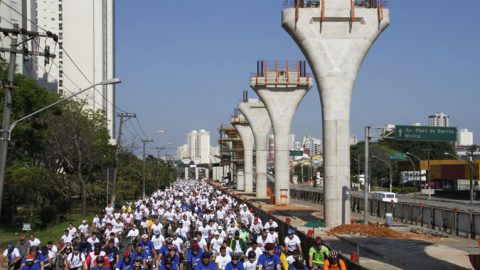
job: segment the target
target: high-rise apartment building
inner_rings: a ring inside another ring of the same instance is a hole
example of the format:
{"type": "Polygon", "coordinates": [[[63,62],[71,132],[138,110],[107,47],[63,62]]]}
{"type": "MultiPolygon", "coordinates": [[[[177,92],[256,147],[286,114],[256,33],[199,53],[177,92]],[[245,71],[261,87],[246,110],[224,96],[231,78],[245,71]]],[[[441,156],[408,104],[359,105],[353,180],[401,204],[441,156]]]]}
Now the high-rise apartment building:
{"type": "Polygon", "coordinates": [[[429,115],[428,118],[428,124],[429,126],[440,127],[449,127],[449,117],[447,114],[443,113],[436,113],[432,115],[429,115]]]}
{"type": "MultiPolygon", "coordinates": [[[[51,60],[49,64],[44,65],[44,57],[36,56],[24,63],[22,54],[17,57],[17,71],[32,79],[37,80],[40,85],[50,90],[57,91],[60,95],[67,96],[80,90],[87,88],[96,83],[115,77],[115,45],[114,0],[84,0],[80,1],[70,0],[3,0],[0,6],[0,16],[5,19],[0,20],[0,27],[11,28],[13,23],[18,23],[20,27],[29,30],[42,32],[49,31],[60,36],[57,43],[51,39],[34,39],[27,43],[29,50],[43,51],[49,48],[50,53],[56,54],[56,58],[51,60]]],[[[112,140],[115,136],[115,106],[114,85],[104,85],[80,94],[76,99],[85,101],[84,108],[102,112],[106,117],[108,129],[112,140]]],[[[4,58],[8,58],[8,55],[0,55],[4,58]]]]}
{"type": "Polygon", "coordinates": [[[208,131],[204,130],[200,130],[198,131],[197,144],[197,157],[201,158],[200,159],[200,162],[205,164],[210,162],[210,158],[209,160],[210,152],[210,134],[208,131]]]}
{"type": "Polygon", "coordinates": [[[457,146],[469,146],[473,145],[473,132],[469,131],[467,130],[469,129],[459,129],[457,133],[457,146]]]}
{"type": "Polygon", "coordinates": [[[188,145],[187,144],[183,144],[177,148],[177,159],[181,160],[188,157],[189,155],[188,149],[188,145]]]}
{"type": "Polygon", "coordinates": [[[308,151],[310,154],[310,156],[313,156],[321,154],[322,148],[322,140],[314,137],[310,135],[303,136],[301,144],[304,149],[309,149],[308,151]]]}

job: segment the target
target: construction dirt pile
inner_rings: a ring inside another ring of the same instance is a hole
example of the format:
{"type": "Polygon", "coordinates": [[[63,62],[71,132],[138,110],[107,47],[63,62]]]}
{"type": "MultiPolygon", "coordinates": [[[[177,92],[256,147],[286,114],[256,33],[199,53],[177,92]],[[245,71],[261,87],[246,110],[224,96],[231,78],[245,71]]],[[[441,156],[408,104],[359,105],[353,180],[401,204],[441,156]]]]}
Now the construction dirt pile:
{"type": "Polygon", "coordinates": [[[346,224],[335,227],[328,231],[327,234],[332,235],[353,235],[371,237],[389,238],[402,239],[406,239],[415,238],[430,241],[438,239],[429,235],[409,233],[404,233],[393,230],[381,225],[376,225],[350,224],[346,224]]]}

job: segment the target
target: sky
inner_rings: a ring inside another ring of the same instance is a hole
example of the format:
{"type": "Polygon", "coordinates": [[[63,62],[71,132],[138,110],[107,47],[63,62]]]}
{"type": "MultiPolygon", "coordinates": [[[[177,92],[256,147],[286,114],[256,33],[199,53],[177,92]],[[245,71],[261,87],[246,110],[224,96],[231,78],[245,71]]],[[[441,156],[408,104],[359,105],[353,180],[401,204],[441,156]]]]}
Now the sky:
{"type": "MultiPolygon", "coordinates": [[[[249,74],[256,70],[256,60],[301,60],[305,59],[298,47],[281,26],[281,12],[284,0],[248,0],[236,1],[220,0],[200,1],[118,0],[116,4],[116,73],[123,82],[117,86],[116,103],[119,108],[137,115],[137,120],[129,120],[125,125],[125,144],[141,147],[140,140],[147,136],[155,141],[151,146],[166,147],[168,154],[174,154],[177,146],[186,143],[187,132],[202,128],[211,132],[211,145],[217,145],[219,126],[228,122],[242,96],[242,90],[249,90],[249,98],[256,98],[255,92],[248,87],[249,74]]],[[[388,123],[409,125],[418,122],[426,126],[429,113],[444,112],[450,116],[450,125],[474,131],[474,143],[480,143],[480,126],[478,121],[480,94],[480,29],[477,17],[480,6],[479,1],[462,1],[454,5],[452,1],[440,0],[435,1],[391,0],[387,3],[391,14],[390,25],[374,44],[361,67],[355,84],[351,110],[351,133],[363,140],[364,125],[383,126],[388,123]]],[[[299,140],[307,134],[322,138],[321,108],[318,91],[315,85],[302,101],[294,119],[292,130],[299,140]]]]}

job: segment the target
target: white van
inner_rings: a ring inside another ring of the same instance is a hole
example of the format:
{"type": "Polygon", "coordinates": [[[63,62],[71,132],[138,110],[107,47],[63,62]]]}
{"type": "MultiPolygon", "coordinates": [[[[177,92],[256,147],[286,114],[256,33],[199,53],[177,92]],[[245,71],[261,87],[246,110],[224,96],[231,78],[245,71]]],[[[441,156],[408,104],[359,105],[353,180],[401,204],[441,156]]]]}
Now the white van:
{"type": "Polygon", "coordinates": [[[397,203],[398,201],[398,199],[395,193],[389,192],[374,192],[370,194],[372,199],[380,200],[386,202],[390,202],[397,203]]]}

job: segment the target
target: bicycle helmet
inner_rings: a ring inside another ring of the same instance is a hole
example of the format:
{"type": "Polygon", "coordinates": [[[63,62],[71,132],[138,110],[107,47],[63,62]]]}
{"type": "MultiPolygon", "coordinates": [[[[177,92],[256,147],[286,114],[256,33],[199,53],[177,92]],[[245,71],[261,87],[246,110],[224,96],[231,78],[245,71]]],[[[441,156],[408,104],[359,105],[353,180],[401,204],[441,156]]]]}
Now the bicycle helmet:
{"type": "Polygon", "coordinates": [[[123,256],[126,257],[130,257],[131,255],[130,251],[127,249],[123,252],[123,256]]]}
{"type": "Polygon", "coordinates": [[[335,250],[331,250],[329,254],[329,258],[333,259],[337,259],[338,257],[338,252],[335,250]]]}
{"type": "Polygon", "coordinates": [[[256,253],[252,250],[248,252],[248,257],[249,259],[254,258],[256,258],[256,253]]]}
{"type": "Polygon", "coordinates": [[[288,229],[287,234],[292,235],[290,234],[294,234],[294,229],[288,229]]]}
{"type": "Polygon", "coordinates": [[[11,251],[14,249],[14,244],[10,242],[10,243],[7,244],[7,248],[10,252],[11,251]]]}
{"type": "Polygon", "coordinates": [[[174,240],[170,237],[169,237],[165,240],[167,244],[171,244],[173,241],[174,240]]]}
{"type": "Polygon", "coordinates": [[[232,260],[239,260],[239,259],[241,256],[241,254],[240,254],[236,252],[232,254],[231,259],[232,260]]]}

